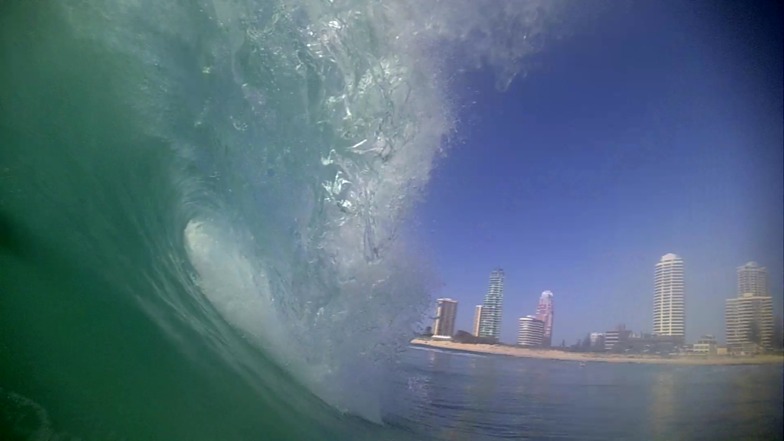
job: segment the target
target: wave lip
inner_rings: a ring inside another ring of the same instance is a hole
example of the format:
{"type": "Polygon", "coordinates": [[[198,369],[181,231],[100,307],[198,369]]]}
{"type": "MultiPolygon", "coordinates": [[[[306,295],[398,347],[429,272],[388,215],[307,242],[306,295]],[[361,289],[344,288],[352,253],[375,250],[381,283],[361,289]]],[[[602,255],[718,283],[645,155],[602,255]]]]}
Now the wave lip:
{"type": "MultiPolygon", "coordinates": [[[[181,357],[180,373],[210,365],[216,375],[229,365],[250,388],[248,394],[274,390],[289,405],[302,397],[286,397],[275,384],[282,378],[253,363],[270,358],[332,407],[381,422],[379,396],[389,391],[385,379],[396,351],[406,346],[427,304],[433,279],[402,233],[414,203],[422,198],[430,174],[459,123],[458,98],[449,88],[463,70],[489,63],[505,84],[521,69],[522,60],[536,49],[553,2],[308,0],[302,1],[199,1],[187,4],[134,0],[107,3],[88,0],[40,9],[20,1],[7,8],[28,8],[16,24],[0,16],[3,24],[14,28],[15,60],[25,61],[26,71],[13,62],[13,88],[0,83],[0,92],[23,111],[0,113],[0,136],[17,141],[3,159],[0,212],[32,230],[31,236],[53,249],[52,268],[33,268],[51,277],[91,275],[90,283],[79,279],[68,294],[84,310],[84,322],[121,330],[123,323],[152,322],[161,329],[135,329],[130,333],[161,341],[108,348],[127,335],[82,336],[98,349],[71,365],[72,375],[92,361],[128,356],[154,372],[157,360],[145,351],[155,343],[160,354],[181,357]],[[31,30],[21,29],[36,16],[41,26],[31,30]]],[[[150,387],[144,393],[161,393],[127,366],[112,366],[112,373],[150,387]]],[[[71,391],[97,389],[86,376],[73,375],[71,391]]],[[[68,312],[74,316],[56,316],[51,326],[69,325],[81,312],[68,312]]],[[[62,351],[48,358],[27,344],[31,359],[64,359],[62,351]]],[[[60,301],[55,292],[39,298],[60,301]]],[[[84,398],[83,408],[97,408],[84,398]]]]}
{"type": "Polygon", "coordinates": [[[205,296],[227,321],[290,369],[320,397],[341,409],[380,422],[378,398],[391,354],[406,345],[427,301],[431,279],[408,251],[400,230],[414,202],[419,199],[446,139],[456,130],[456,99],[448,93],[454,70],[488,64],[498,72],[499,87],[505,87],[522,68],[523,58],[540,49],[547,19],[556,7],[554,2],[487,2],[427,3],[417,2],[311,1],[277,3],[268,9],[252,10],[250,3],[240,6],[214,5],[214,19],[228,30],[227,54],[211,56],[212,64],[201,72],[228,89],[229,116],[218,113],[216,99],[206,100],[199,110],[198,126],[219,133],[230,148],[217,153],[195,150],[195,156],[210,158],[213,194],[229,212],[197,214],[184,229],[188,255],[198,275],[197,282],[205,296]]]}

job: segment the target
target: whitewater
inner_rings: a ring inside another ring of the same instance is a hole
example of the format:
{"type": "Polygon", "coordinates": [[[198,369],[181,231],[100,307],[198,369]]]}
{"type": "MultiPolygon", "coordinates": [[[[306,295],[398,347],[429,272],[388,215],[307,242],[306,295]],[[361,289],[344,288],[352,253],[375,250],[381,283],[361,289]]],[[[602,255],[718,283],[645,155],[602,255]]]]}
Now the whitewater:
{"type": "Polygon", "coordinates": [[[385,422],[384,397],[400,393],[386,380],[428,306],[434,277],[405,233],[405,223],[415,204],[425,200],[429,175],[460,130],[462,100],[456,89],[461,71],[490,68],[501,91],[526,70],[526,58],[539,51],[556,31],[560,2],[434,1],[122,1],[34,2],[13,0],[0,3],[0,439],[410,439],[413,435],[385,422]]]}

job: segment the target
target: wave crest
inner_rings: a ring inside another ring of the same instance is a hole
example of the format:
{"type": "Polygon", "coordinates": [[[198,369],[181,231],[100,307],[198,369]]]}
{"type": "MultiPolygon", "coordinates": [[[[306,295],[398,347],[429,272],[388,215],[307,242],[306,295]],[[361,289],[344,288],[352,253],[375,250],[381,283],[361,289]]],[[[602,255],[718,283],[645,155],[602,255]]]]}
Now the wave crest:
{"type": "MultiPolygon", "coordinates": [[[[325,401],[373,420],[379,420],[379,380],[393,350],[406,343],[427,302],[432,279],[401,238],[401,224],[420,195],[445,141],[458,127],[457,101],[448,88],[462,70],[488,65],[496,70],[498,87],[503,89],[525,66],[525,58],[542,48],[562,3],[550,1],[505,2],[464,0],[447,2],[334,0],[286,1],[205,1],[179,6],[151,1],[141,0],[99,4],[83,3],[60,6],[75,32],[135,61],[126,97],[151,136],[168,140],[182,166],[173,180],[183,198],[176,209],[184,218],[182,234],[195,288],[182,290],[191,298],[168,299],[171,306],[190,301],[213,308],[247,340],[274,354],[325,401]]],[[[186,322],[188,308],[180,308],[186,322]]]]}

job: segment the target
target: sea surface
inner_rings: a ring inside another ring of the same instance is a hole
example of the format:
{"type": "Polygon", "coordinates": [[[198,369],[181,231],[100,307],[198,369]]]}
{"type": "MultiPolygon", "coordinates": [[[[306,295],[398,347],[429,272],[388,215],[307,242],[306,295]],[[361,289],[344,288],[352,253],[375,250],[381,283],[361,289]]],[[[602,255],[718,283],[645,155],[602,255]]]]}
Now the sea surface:
{"type": "Polygon", "coordinates": [[[185,1],[135,0],[1,0],[0,5],[0,440],[377,440],[575,437],[592,438],[652,436],[659,439],[781,437],[781,371],[770,367],[694,368],[569,364],[433,353],[406,349],[437,282],[405,229],[414,203],[424,203],[428,179],[459,130],[462,105],[459,73],[477,68],[491,71],[501,91],[526,69],[527,57],[545,49],[564,10],[558,1],[203,0],[185,1]]]}
{"type": "Polygon", "coordinates": [[[477,355],[428,349],[411,348],[402,359],[397,381],[400,387],[410,391],[408,404],[398,403],[407,411],[389,418],[393,423],[438,440],[711,440],[782,440],[783,386],[784,367],[779,365],[733,366],[676,366],[589,362],[582,366],[578,362],[477,355]]]}

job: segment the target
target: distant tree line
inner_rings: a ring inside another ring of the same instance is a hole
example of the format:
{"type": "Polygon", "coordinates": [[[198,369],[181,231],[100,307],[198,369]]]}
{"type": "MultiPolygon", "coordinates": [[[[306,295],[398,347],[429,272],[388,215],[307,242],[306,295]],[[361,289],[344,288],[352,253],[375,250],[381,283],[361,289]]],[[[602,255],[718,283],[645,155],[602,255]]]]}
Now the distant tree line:
{"type": "Polygon", "coordinates": [[[497,344],[497,339],[490,337],[479,337],[472,334],[466,331],[462,330],[458,330],[456,334],[452,337],[452,341],[460,343],[477,344],[497,344]]]}
{"type": "MultiPolygon", "coordinates": [[[[452,337],[452,341],[459,343],[476,344],[497,344],[498,342],[496,338],[490,337],[478,337],[469,332],[462,330],[458,330],[452,337]]],[[[427,326],[422,334],[420,334],[420,337],[427,338],[433,338],[432,326],[427,326]]]]}

